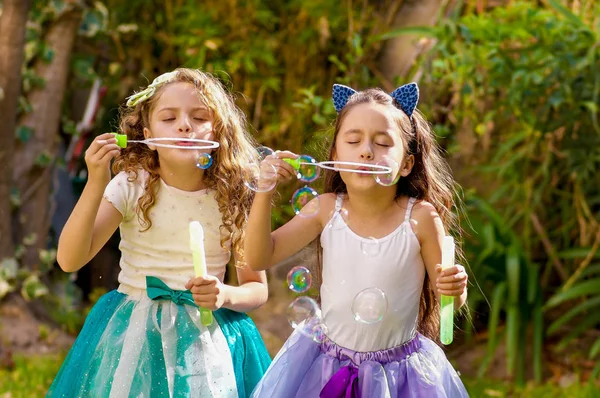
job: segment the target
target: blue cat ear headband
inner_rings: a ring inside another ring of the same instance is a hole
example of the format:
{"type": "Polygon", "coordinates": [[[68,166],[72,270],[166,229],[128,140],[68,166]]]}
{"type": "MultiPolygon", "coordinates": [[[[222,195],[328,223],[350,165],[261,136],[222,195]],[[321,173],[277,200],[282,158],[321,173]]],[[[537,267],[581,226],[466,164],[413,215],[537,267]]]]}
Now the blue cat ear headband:
{"type": "MultiPolygon", "coordinates": [[[[419,97],[419,90],[417,84],[413,82],[402,86],[394,90],[390,95],[391,97],[395,99],[407,116],[411,117],[417,105],[419,97]]],[[[335,109],[339,113],[346,104],[350,96],[357,92],[353,89],[344,85],[334,84],[333,89],[332,97],[335,109]]]]}

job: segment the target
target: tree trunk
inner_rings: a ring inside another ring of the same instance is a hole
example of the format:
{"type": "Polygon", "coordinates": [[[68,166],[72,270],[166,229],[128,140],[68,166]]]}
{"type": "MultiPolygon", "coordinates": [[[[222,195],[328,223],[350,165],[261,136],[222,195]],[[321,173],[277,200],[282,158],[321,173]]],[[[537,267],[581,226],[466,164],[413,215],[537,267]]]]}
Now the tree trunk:
{"type": "Polygon", "coordinates": [[[17,109],[21,86],[21,69],[23,60],[27,17],[31,4],[30,0],[4,0],[0,19],[0,68],[0,215],[0,260],[14,256],[14,248],[11,224],[11,217],[10,196],[12,180],[12,161],[14,146],[17,109]]]}
{"type": "Polygon", "coordinates": [[[45,87],[32,91],[28,98],[34,111],[23,116],[21,124],[33,129],[33,137],[26,143],[17,143],[14,161],[13,179],[21,194],[22,203],[16,225],[16,232],[17,241],[22,241],[24,237],[33,236],[37,238],[33,244],[28,247],[22,265],[31,268],[38,264],[38,254],[40,249],[45,249],[51,216],[49,202],[54,164],[40,165],[38,161],[44,154],[49,159],[54,159],[57,154],[57,146],[62,104],[70,65],[71,53],[82,15],[81,9],[74,8],[64,12],[49,28],[45,40],[46,44],[54,53],[54,59],[49,63],[40,59],[34,66],[35,73],[46,81],[45,87]]]}
{"type": "MultiPolygon", "coordinates": [[[[388,40],[385,44],[379,60],[380,70],[387,80],[394,82],[397,77],[404,78],[407,74],[418,56],[423,50],[423,45],[416,42],[417,36],[409,34],[405,34],[388,40]]],[[[417,1],[408,1],[404,2],[393,23],[391,29],[410,26],[431,26],[435,24],[437,16],[442,6],[443,0],[419,0],[417,1]]]]}

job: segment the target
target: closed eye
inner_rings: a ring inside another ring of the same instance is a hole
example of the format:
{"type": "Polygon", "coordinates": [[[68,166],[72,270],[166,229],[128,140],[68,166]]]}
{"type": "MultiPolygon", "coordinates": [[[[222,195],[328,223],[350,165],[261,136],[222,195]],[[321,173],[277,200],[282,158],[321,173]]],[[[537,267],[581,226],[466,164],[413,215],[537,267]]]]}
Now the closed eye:
{"type": "Polygon", "coordinates": [[[173,121],[176,119],[174,118],[166,118],[168,119],[164,119],[162,120],[166,122],[169,121],[173,121]]]}

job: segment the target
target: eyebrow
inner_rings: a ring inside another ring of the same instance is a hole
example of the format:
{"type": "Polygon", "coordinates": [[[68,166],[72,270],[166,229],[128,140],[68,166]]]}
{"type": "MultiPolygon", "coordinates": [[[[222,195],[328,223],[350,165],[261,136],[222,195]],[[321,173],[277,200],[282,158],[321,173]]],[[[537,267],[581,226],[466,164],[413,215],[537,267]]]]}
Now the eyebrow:
{"type": "MultiPolygon", "coordinates": [[[[169,111],[175,111],[180,109],[176,107],[164,107],[166,108],[161,108],[156,112],[169,111]]],[[[192,112],[199,111],[208,111],[208,108],[206,107],[196,107],[192,109],[192,112]]]]}
{"type": "MultiPolygon", "coordinates": [[[[351,130],[347,130],[342,133],[343,135],[356,134],[362,134],[363,132],[362,130],[356,129],[349,129],[351,130]]],[[[375,130],[374,135],[381,135],[390,136],[390,134],[386,131],[376,131],[375,130]]]]}

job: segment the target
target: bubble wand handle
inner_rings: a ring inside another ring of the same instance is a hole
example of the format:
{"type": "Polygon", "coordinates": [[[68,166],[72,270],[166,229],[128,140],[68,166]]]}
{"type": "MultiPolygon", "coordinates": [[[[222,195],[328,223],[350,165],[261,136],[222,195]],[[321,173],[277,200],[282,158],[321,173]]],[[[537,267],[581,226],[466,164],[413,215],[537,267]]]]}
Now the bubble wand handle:
{"type": "MultiPolygon", "coordinates": [[[[440,338],[442,344],[447,345],[452,343],[453,339],[453,325],[454,303],[454,296],[449,296],[441,295],[440,303],[441,311],[440,338]]],[[[442,251],[442,269],[445,269],[454,265],[455,255],[455,246],[453,237],[449,236],[445,236],[443,240],[442,251]]]]}
{"type": "MultiPolygon", "coordinates": [[[[190,248],[192,252],[193,261],[195,276],[200,277],[205,276],[207,273],[204,246],[204,232],[201,224],[197,221],[193,221],[189,223],[190,241],[190,248]]],[[[212,312],[209,310],[204,308],[200,308],[200,313],[201,323],[205,326],[211,325],[213,321],[212,312]]]]}

